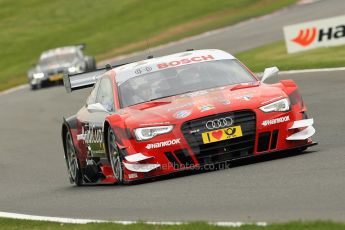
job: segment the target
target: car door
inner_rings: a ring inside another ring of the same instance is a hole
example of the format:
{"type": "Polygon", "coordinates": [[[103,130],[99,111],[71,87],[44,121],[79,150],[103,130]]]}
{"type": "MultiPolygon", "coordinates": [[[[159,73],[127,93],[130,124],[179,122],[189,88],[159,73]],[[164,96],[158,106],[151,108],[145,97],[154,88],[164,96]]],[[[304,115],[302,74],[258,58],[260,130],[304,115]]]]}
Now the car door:
{"type": "Polygon", "coordinates": [[[94,157],[104,158],[106,157],[105,153],[103,136],[104,130],[104,121],[107,116],[115,111],[112,84],[112,82],[109,76],[103,76],[96,84],[87,101],[86,105],[83,110],[79,114],[78,119],[81,124],[80,134],[78,135],[78,139],[83,141],[85,145],[87,152],[87,158],[94,157]]]}

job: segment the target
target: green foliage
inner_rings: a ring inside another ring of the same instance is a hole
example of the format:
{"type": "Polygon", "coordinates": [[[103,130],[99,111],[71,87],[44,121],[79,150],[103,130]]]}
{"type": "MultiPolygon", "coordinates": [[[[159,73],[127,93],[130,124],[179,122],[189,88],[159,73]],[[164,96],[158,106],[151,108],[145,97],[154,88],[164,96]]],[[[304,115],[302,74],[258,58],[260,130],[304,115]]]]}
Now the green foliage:
{"type": "Polygon", "coordinates": [[[50,48],[74,44],[87,43],[87,53],[97,56],[98,60],[139,49],[146,49],[146,40],[150,40],[151,45],[155,45],[230,24],[252,17],[261,15],[295,2],[297,0],[238,0],[234,1],[224,0],[210,0],[206,1],[194,0],[166,0],[162,1],[152,0],[72,0],[61,0],[57,1],[49,0],[0,0],[0,87],[0,91],[6,88],[26,82],[26,71],[35,63],[41,52],[50,48]]]}
{"type": "Polygon", "coordinates": [[[49,222],[31,221],[19,220],[0,218],[0,230],[24,230],[28,229],[33,230],[97,230],[101,229],[104,230],[112,229],[127,230],[152,230],[150,229],[160,230],[224,230],[228,229],[233,230],[304,230],[308,229],[317,230],[340,230],[345,229],[345,223],[337,223],[329,221],[316,221],[300,222],[300,221],[276,224],[270,224],[265,227],[253,225],[244,225],[240,227],[223,227],[210,225],[205,222],[193,222],[180,225],[150,225],[142,223],[127,225],[108,223],[104,223],[98,224],[94,223],[90,224],[64,224],[49,222]]]}

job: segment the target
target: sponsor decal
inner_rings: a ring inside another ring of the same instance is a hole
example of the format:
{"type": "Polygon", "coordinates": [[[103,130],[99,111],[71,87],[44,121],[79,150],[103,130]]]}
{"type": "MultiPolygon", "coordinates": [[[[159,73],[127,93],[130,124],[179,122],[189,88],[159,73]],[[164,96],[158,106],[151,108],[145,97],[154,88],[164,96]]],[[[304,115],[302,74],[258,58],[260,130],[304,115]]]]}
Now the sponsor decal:
{"type": "Polygon", "coordinates": [[[147,123],[141,124],[138,126],[150,126],[165,125],[169,124],[171,123],[167,121],[165,122],[161,122],[147,123]]]}
{"type": "Polygon", "coordinates": [[[197,56],[189,58],[179,59],[181,60],[176,60],[164,63],[157,64],[157,68],[159,69],[163,69],[171,67],[175,67],[176,66],[188,64],[198,62],[214,60],[215,58],[211,55],[204,55],[202,56],[197,56]]]}
{"type": "Polygon", "coordinates": [[[180,110],[182,111],[178,111],[172,116],[177,119],[182,119],[187,117],[191,115],[192,112],[189,110],[180,110]]]}
{"type": "Polygon", "coordinates": [[[233,119],[230,117],[225,117],[223,118],[215,119],[207,121],[205,125],[207,129],[211,130],[216,129],[228,127],[232,125],[233,123],[233,119]]]}
{"type": "Polygon", "coordinates": [[[243,136],[241,126],[232,126],[234,127],[230,127],[216,130],[202,133],[202,139],[204,144],[206,144],[221,141],[239,137],[243,136]]]}
{"type": "Polygon", "coordinates": [[[317,30],[314,26],[313,28],[301,29],[298,34],[292,41],[302,46],[307,46],[311,44],[311,43],[315,41],[317,33],[317,30]]]}
{"type": "Polygon", "coordinates": [[[290,117],[289,116],[285,116],[283,117],[282,117],[274,119],[269,120],[265,120],[262,122],[262,126],[264,126],[276,124],[286,122],[290,120],[290,117]]]}
{"type": "Polygon", "coordinates": [[[87,146],[88,152],[89,155],[94,156],[103,156],[105,152],[104,144],[103,135],[104,132],[103,127],[96,127],[94,126],[90,127],[86,125],[86,127],[82,126],[82,130],[81,134],[77,135],[77,140],[83,140],[87,146]]]}
{"type": "Polygon", "coordinates": [[[208,111],[213,109],[216,108],[212,105],[202,105],[198,106],[199,111],[202,112],[208,111]]]}
{"type": "Polygon", "coordinates": [[[136,173],[130,173],[132,174],[128,174],[129,179],[133,179],[138,177],[138,174],[136,173]]]}
{"type": "Polygon", "coordinates": [[[220,103],[224,105],[228,105],[232,103],[231,102],[230,100],[220,100],[220,103]]]}
{"type": "Polygon", "coordinates": [[[284,27],[284,31],[285,41],[287,45],[288,53],[298,52],[319,47],[323,47],[340,45],[345,44],[345,16],[337,16],[339,17],[328,18],[326,19],[297,24],[284,27]]]}
{"type": "Polygon", "coordinates": [[[148,149],[154,149],[158,148],[167,147],[173,145],[180,144],[180,138],[172,140],[169,140],[165,141],[156,143],[148,144],[147,144],[145,148],[148,149]]]}
{"type": "Polygon", "coordinates": [[[195,130],[191,130],[190,129],[189,134],[199,133],[200,131],[200,129],[196,129],[195,130]]]}
{"type": "Polygon", "coordinates": [[[242,95],[244,96],[239,96],[235,98],[241,100],[250,101],[251,100],[253,96],[249,95],[242,95]]]}
{"type": "Polygon", "coordinates": [[[78,140],[83,140],[88,144],[93,144],[97,143],[102,144],[103,142],[103,128],[101,129],[97,129],[93,126],[89,129],[84,130],[84,125],[82,128],[82,132],[77,137],[78,140]]]}

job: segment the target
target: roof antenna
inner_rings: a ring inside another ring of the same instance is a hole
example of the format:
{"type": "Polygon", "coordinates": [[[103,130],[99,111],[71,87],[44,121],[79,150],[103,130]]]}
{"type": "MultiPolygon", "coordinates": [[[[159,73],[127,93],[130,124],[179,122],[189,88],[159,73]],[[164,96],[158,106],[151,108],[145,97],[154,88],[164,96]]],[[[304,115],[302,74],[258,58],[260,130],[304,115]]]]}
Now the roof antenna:
{"type": "Polygon", "coordinates": [[[149,40],[146,41],[147,46],[147,50],[148,54],[147,59],[152,59],[153,57],[153,53],[152,55],[151,48],[149,42],[149,40]]]}

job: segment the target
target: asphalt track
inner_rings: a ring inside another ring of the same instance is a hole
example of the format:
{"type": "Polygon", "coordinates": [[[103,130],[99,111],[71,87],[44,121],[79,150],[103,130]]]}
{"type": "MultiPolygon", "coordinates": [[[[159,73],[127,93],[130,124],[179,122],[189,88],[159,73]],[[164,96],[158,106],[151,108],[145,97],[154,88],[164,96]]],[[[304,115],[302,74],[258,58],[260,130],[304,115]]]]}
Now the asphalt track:
{"type": "MultiPolygon", "coordinates": [[[[89,90],[81,90],[68,95],[62,87],[52,87],[33,92],[24,89],[0,96],[0,155],[0,211],[39,215],[99,219],[172,221],[191,220],[230,221],[283,221],[303,219],[318,219],[345,220],[345,172],[344,137],[345,123],[343,119],[345,112],[344,101],[345,71],[281,75],[279,79],[292,78],[299,84],[305,101],[308,105],[310,116],[314,118],[317,132],[315,139],[320,144],[301,155],[291,155],[284,157],[266,157],[255,160],[237,162],[229,169],[178,177],[130,186],[100,186],[74,187],[69,184],[60,139],[60,128],[62,116],[70,115],[81,107],[89,90]]],[[[250,31],[259,30],[270,22],[273,29],[279,21],[287,24],[311,19],[307,12],[322,12],[322,16],[336,15],[345,12],[345,1],[323,1],[310,5],[294,6],[271,16],[225,29],[232,30],[235,35],[237,28],[241,32],[244,25],[250,31]]],[[[226,50],[237,50],[241,47],[245,49],[259,44],[260,36],[256,39],[246,38],[230,41],[224,37],[222,42],[226,50]]],[[[212,41],[213,37],[205,36],[204,47],[199,40],[197,48],[219,47],[221,42],[217,40],[212,41]]],[[[276,35],[274,29],[264,42],[268,42],[282,39],[282,35],[276,35]]],[[[178,51],[182,43],[176,43],[176,49],[171,45],[159,52],[178,51]]],[[[265,31],[262,36],[267,36],[265,31]]]]}

